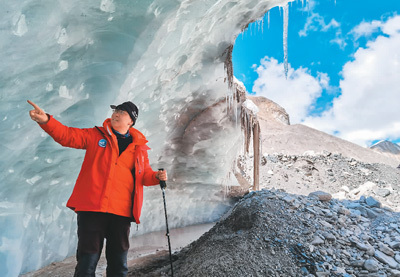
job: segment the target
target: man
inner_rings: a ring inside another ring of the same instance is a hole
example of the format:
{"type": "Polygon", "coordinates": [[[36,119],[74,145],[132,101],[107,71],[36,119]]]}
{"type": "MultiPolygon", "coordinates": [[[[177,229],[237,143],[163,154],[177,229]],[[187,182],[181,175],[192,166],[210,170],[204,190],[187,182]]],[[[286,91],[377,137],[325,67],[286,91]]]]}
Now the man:
{"type": "Polygon", "coordinates": [[[29,112],[31,119],[37,122],[42,129],[63,146],[86,150],[85,158],[71,196],[66,205],[77,213],[78,231],[77,264],[74,277],[89,276],[95,276],[95,271],[103,246],[104,238],[106,240],[107,276],[126,276],[128,271],[127,264],[127,252],[129,248],[129,234],[131,221],[139,223],[143,200],[143,186],[156,185],[168,179],[166,171],[153,171],[150,166],[147,152],[150,148],[146,145],[147,141],[144,135],[133,127],[138,117],[138,108],[131,102],[125,102],[117,106],[111,105],[114,111],[111,117],[105,120],[102,127],[80,129],[65,126],[50,115],[45,113],[39,106],[28,100],[34,109],[29,112]]]}

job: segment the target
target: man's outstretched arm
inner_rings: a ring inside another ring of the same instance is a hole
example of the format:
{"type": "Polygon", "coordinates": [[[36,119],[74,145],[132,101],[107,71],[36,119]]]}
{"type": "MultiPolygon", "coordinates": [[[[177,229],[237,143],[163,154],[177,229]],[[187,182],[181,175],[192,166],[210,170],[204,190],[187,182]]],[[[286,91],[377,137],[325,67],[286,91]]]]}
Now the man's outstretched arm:
{"type": "Polygon", "coordinates": [[[88,142],[89,137],[90,139],[89,129],[83,129],[65,126],[51,116],[45,113],[39,106],[32,102],[31,100],[26,101],[35,108],[29,111],[29,114],[32,120],[38,123],[41,128],[47,133],[57,142],[63,146],[80,149],[86,149],[88,142]]]}

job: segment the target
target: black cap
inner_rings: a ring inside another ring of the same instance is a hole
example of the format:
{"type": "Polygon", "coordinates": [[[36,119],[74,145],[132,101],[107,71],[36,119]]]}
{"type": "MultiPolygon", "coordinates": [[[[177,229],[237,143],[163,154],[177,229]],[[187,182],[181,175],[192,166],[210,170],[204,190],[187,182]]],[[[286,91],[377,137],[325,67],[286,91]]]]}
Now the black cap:
{"type": "Polygon", "coordinates": [[[138,109],[136,105],[129,101],[127,102],[125,102],[117,106],[115,105],[111,105],[109,106],[113,109],[126,111],[129,115],[131,118],[133,122],[133,123],[132,127],[134,125],[137,119],[138,115],[138,109]]]}

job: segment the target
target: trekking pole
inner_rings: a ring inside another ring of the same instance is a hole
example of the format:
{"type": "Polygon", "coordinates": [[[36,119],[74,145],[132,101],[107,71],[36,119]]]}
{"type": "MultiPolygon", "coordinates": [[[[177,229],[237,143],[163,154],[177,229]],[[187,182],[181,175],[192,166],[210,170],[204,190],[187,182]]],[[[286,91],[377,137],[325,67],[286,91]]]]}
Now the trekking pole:
{"type": "MultiPolygon", "coordinates": [[[[166,235],[168,240],[169,254],[171,269],[171,276],[173,277],[173,266],[172,259],[171,246],[169,233],[168,220],[167,213],[165,196],[165,192],[166,182],[164,181],[160,181],[160,186],[162,191],[164,206],[165,215],[166,223],[166,235]]],[[[165,169],[161,168],[158,170],[162,171],[165,169]]]]}

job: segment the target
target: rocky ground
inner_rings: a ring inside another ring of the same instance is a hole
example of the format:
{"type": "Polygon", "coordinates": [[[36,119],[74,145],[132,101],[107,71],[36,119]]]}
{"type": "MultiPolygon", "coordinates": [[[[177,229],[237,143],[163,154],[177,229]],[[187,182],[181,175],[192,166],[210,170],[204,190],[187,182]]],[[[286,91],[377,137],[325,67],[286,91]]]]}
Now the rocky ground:
{"type": "MultiPolygon", "coordinates": [[[[333,154],[329,152],[315,153],[312,151],[308,151],[301,155],[265,154],[261,157],[260,178],[260,188],[278,188],[283,189],[291,193],[307,195],[313,191],[320,190],[330,193],[337,199],[343,199],[358,200],[362,195],[371,196],[377,199],[385,206],[389,207],[395,211],[400,211],[400,170],[391,166],[383,164],[361,162],[351,158],[347,158],[339,154],[333,154]]],[[[242,156],[238,162],[241,173],[251,185],[253,183],[252,176],[252,170],[253,164],[252,159],[242,156]]]]}
{"type": "MultiPolygon", "coordinates": [[[[174,276],[400,276],[400,235],[399,190],[400,170],[383,164],[368,164],[334,154],[327,153],[321,154],[308,153],[300,156],[291,156],[275,154],[262,156],[261,181],[262,190],[250,193],[241,199],[227,215],[198,240],[173,255],[174,276]]],[[[147,264],[131,268],[130,276],[170,276],[169,256],[165,255],[147,264]]],[[[251,159],[241,159],[244,176],[251,182],[251,159]]]]}

